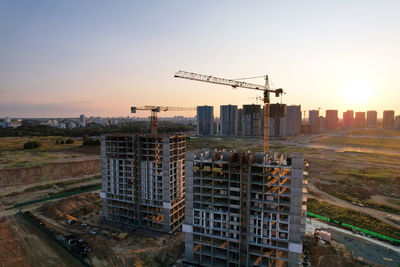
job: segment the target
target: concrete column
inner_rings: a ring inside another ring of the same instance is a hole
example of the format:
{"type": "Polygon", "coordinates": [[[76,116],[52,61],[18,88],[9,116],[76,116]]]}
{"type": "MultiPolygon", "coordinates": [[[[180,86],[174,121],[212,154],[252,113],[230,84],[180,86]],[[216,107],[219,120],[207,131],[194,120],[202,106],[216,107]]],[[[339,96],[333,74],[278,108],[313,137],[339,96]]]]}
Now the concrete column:
{"type": "Polygon", "coordinates": [[[162,156],[163,154],[162,165],[163,172],[162,183],[163,205],[163,219],[164,217],[163,225],[163,229],[166,233],[170,231],[170,210],[171,206],[170,197],[170,140],[168,137],[164,137],[166,138],[163,138],[163,151],[162,156]]]}
{"type": "Polygon", "coordinates": [[[108,211],[106,195],[108,190],[107,181],[107,167],[106,150],[106,146],[105,137],[103,134],[101,137],[101,173],[102,187],[100,195],[102,197],[102,201],[103,213],[104,218],[108,219],[108,211]]]}
{"type": "Polygon", "coordinates": [[[186,153],[186,181],[185,204],[185,220],[183,226],[183,230],[185,233],[185,261],[193,262],[194,258],[194,254],[193,249],[194,249],[193,242],[193,155],[190,153],[186,153]]]}
{"type": "Polygon", "coordinates": [[[301,220],[302,198],[303,170],[304,160],[303,154],[295,153],[292,158],[291,179],[291,200],[290,211],[289,234],[289,242],[288,265],[289,267],[296,266],[300,266],[300,255],[302,252],[302,243],[301,220]]]}

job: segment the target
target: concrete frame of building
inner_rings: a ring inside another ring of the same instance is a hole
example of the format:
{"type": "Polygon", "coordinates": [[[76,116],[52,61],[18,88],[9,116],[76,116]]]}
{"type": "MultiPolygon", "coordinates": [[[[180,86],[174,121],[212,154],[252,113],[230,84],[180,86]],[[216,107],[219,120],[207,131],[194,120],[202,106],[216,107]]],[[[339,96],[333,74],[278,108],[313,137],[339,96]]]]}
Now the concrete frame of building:
{"type": "Polygon", "coordinates": [[[231,152],[202,150],[187,155],[186,192],[185,221],[182,228],[185,233],[185,265],[190,266],[279,266],[286,263],[290,266],[301,266],[300,257],[302,250],[302,238],[305,232],[306,204],[307,199],[305,195],[307,182],[304,162],[303,155],[296,153],[290,158],[277,154],[244,154],[231,152]]]}
{"type": "Polygon", "coordinates": [[[185,169],[186,135],[165,135],[109,134],[101,136],[102,186],[100,196],[102,200],[104,220],[134,228],[138,227],[170,233],[180,229],[184,218],[185,192],[185,169]]]}

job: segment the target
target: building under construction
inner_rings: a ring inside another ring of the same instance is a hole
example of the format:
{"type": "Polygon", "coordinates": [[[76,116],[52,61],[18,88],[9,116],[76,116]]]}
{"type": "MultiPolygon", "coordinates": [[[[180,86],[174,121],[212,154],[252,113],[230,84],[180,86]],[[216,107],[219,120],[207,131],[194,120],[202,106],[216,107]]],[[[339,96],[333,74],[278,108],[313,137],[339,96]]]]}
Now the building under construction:
{"type": "Polygon", "coordinates": [[[100,194],[103,202],[103,216],[106,221],[170,233],[180,228],[184,218],[185,192],[185,161],[186,135],[136,134],[110,134],[101,137],[102,179],[102,190],[100,194]]]}
{"type": "Polygon", "coordinates": [[[242,120],[242,132],[243,136],[250,136],[255,137],[262,136],[262,114],[261,105],[257,105],[251,104],[253,105],[243,105],[242,120]]]}
{"type": "Polygon", "coordinates": [[[203,150],[187,156],[185,221],[182,228],[185,233],[185,265],[202,266],[300,266],[300,256],[302,252],[302,238],[305,232],[306,200],[305,194],[307,181],[303,175],[307,175],[303,155],[296,154],[292,157],[270,153],[266,154],[258,153],[254,154],[203,150]]]}
{"type": "Polygon", "coordinates": [[[270,131],[269,136],[272,137],[278,138],[282,138],[286,137],[286,126],[287,128],[286,120],[287,108],[286,104],[281,104],[275,103],[277,104],[271,104],[270,107],[270,131]]]}

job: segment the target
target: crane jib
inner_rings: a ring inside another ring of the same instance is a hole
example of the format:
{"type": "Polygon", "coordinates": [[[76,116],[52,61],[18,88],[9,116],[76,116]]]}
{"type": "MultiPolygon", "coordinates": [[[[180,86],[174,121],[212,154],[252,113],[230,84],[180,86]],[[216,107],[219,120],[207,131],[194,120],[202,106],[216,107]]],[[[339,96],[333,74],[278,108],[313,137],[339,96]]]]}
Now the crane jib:
{"type": "Polygon", "coordinates": [[[264,153],[269,153],[269,118],[270,100],[269,93],[275,93],[275,96],[278,97],[284,93],[282,89],[271,90],[269,86],[269,82],[267,74],[265,77],[265,86],[253,84],[241,81],[227,79],[214,77],[209,75],[204,75],[190,72],[182,71],[178,71],[173,77],[198,81],[211,83],[230,86],[235,89],[239,87],[247,89],[259,90],[264,91],[264,99],[263,97],[264,105],[264,138],[263,136],[264,142],[264,153]]]}

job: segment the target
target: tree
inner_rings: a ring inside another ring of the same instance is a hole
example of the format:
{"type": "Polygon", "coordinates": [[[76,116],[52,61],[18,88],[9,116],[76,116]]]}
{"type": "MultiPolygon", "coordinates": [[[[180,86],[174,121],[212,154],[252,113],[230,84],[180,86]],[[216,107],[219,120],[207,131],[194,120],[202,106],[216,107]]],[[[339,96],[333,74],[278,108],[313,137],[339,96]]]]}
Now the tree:
{"type": "Polygon", "coordinates": [[[98,139],[89,138],[87,139],[85,141],[84,140],[82,144],[84,145],[82,146],[97,146],[101,144],[100,140],[98,139]]]}
{"type": "Polygon", "coordinates": [[[39,148],[41,144],[37,141],[29,141],[24,144],[24,149],[34,149],[39,148]]]}
{"type": "Polygon", "coordinates": [[[75,142],[70,138],[68,138],[65,143],[68,144],[72,144],[75,142]]]}

